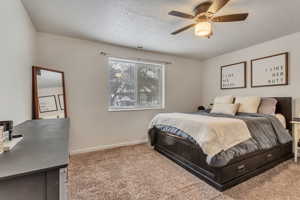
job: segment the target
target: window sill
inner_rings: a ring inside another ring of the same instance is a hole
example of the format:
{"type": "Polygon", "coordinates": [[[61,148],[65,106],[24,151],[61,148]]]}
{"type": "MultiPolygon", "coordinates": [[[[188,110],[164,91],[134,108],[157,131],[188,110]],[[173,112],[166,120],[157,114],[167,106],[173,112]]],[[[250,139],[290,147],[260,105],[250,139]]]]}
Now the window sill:
{"type": "Polygon", "coordinates": [[[150,108],[110,108],[109,107],[108,112],[115,112],[130,111],[138,111],[153,110],[162,110],[166,108],[162,107],[152,107],[150,108]]]}

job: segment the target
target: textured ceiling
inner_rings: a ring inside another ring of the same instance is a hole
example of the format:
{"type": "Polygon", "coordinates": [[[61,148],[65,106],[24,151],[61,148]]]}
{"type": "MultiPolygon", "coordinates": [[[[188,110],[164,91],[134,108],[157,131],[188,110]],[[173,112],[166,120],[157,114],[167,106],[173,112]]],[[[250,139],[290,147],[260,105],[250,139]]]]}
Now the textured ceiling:
{"type": "Polygon", "coordinates": [[[213,24],[214,34],[211,39],[202,38],[194,36],[192,29],[181,34],[174,36],[170,35],[171,32],[181,27],[190,23],[190,21],[170,16],[166,13],[174,9],[190,13],[197,4],[204,1],[188,0],[22,0],[31,17],[34,24],[38,31],[58,34],[68,36],[120,45],[134,48],[141,45],[146,50],[171,54],[198,59],[207,59],[224,53],[243,48],[259,43],[289,34],[300,31],[300,0],[231,0],[218,14],[225,14],[241,12],[249,12],[249,17],[246,22],[213,24]]]}

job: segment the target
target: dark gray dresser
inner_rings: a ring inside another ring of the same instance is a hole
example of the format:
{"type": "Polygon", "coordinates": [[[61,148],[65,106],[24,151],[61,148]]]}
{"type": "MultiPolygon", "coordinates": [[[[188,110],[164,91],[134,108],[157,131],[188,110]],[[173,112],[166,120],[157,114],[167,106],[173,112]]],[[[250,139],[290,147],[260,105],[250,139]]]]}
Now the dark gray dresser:
{"type": "Polygon", "coordinates": [[[67,179],[67,168],[69,161],[69,119],[50,119],[48,120],[37,120],[27,121],[15,127],[14,134],[22,134],[24,138],[14,149],[9,152],[4,153],[0,155],[0,200],[67,200],[67,189],[66,185],[67,179]]]}

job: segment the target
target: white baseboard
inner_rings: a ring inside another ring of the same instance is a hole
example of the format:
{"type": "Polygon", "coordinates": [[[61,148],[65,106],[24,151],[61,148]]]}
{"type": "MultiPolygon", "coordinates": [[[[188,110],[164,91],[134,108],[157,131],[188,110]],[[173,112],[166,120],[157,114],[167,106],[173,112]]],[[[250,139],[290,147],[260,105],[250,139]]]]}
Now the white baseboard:
{"type": "Polygon", "coordinates": [[[92,147],[86,148],[75,150],[70,151],[70,155],[74,155],[79,154],[92,152],[97,151],[103,150],[116,148],[119,147],[135,145],[140,144],[147,143],[147,139],[143,139],[145,140],[133,141],[127,142],[114,144],[108,145],[104,145],[92,147]]]}

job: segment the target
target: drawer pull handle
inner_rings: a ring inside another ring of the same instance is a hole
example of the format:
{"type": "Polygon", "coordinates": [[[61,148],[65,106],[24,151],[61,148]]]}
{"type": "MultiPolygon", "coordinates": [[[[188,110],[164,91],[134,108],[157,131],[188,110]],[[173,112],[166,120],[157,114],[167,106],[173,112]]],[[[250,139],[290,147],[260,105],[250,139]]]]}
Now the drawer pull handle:
{"type": "Polygon", "coordinates": [[[242,169],[245,168],[245,165],[242,165],[238,166],[238,169],[242,169]]]}
{"type": "Polygon", "coordinates": [[[271,154],[267,154],[267,158],[271,158],[273,155],[271,154]]]}
{"type": "Polygon", "coordinates": [[[237,167],[238,172],[244,172],[246,169],[244,164],[237,167]]]}

